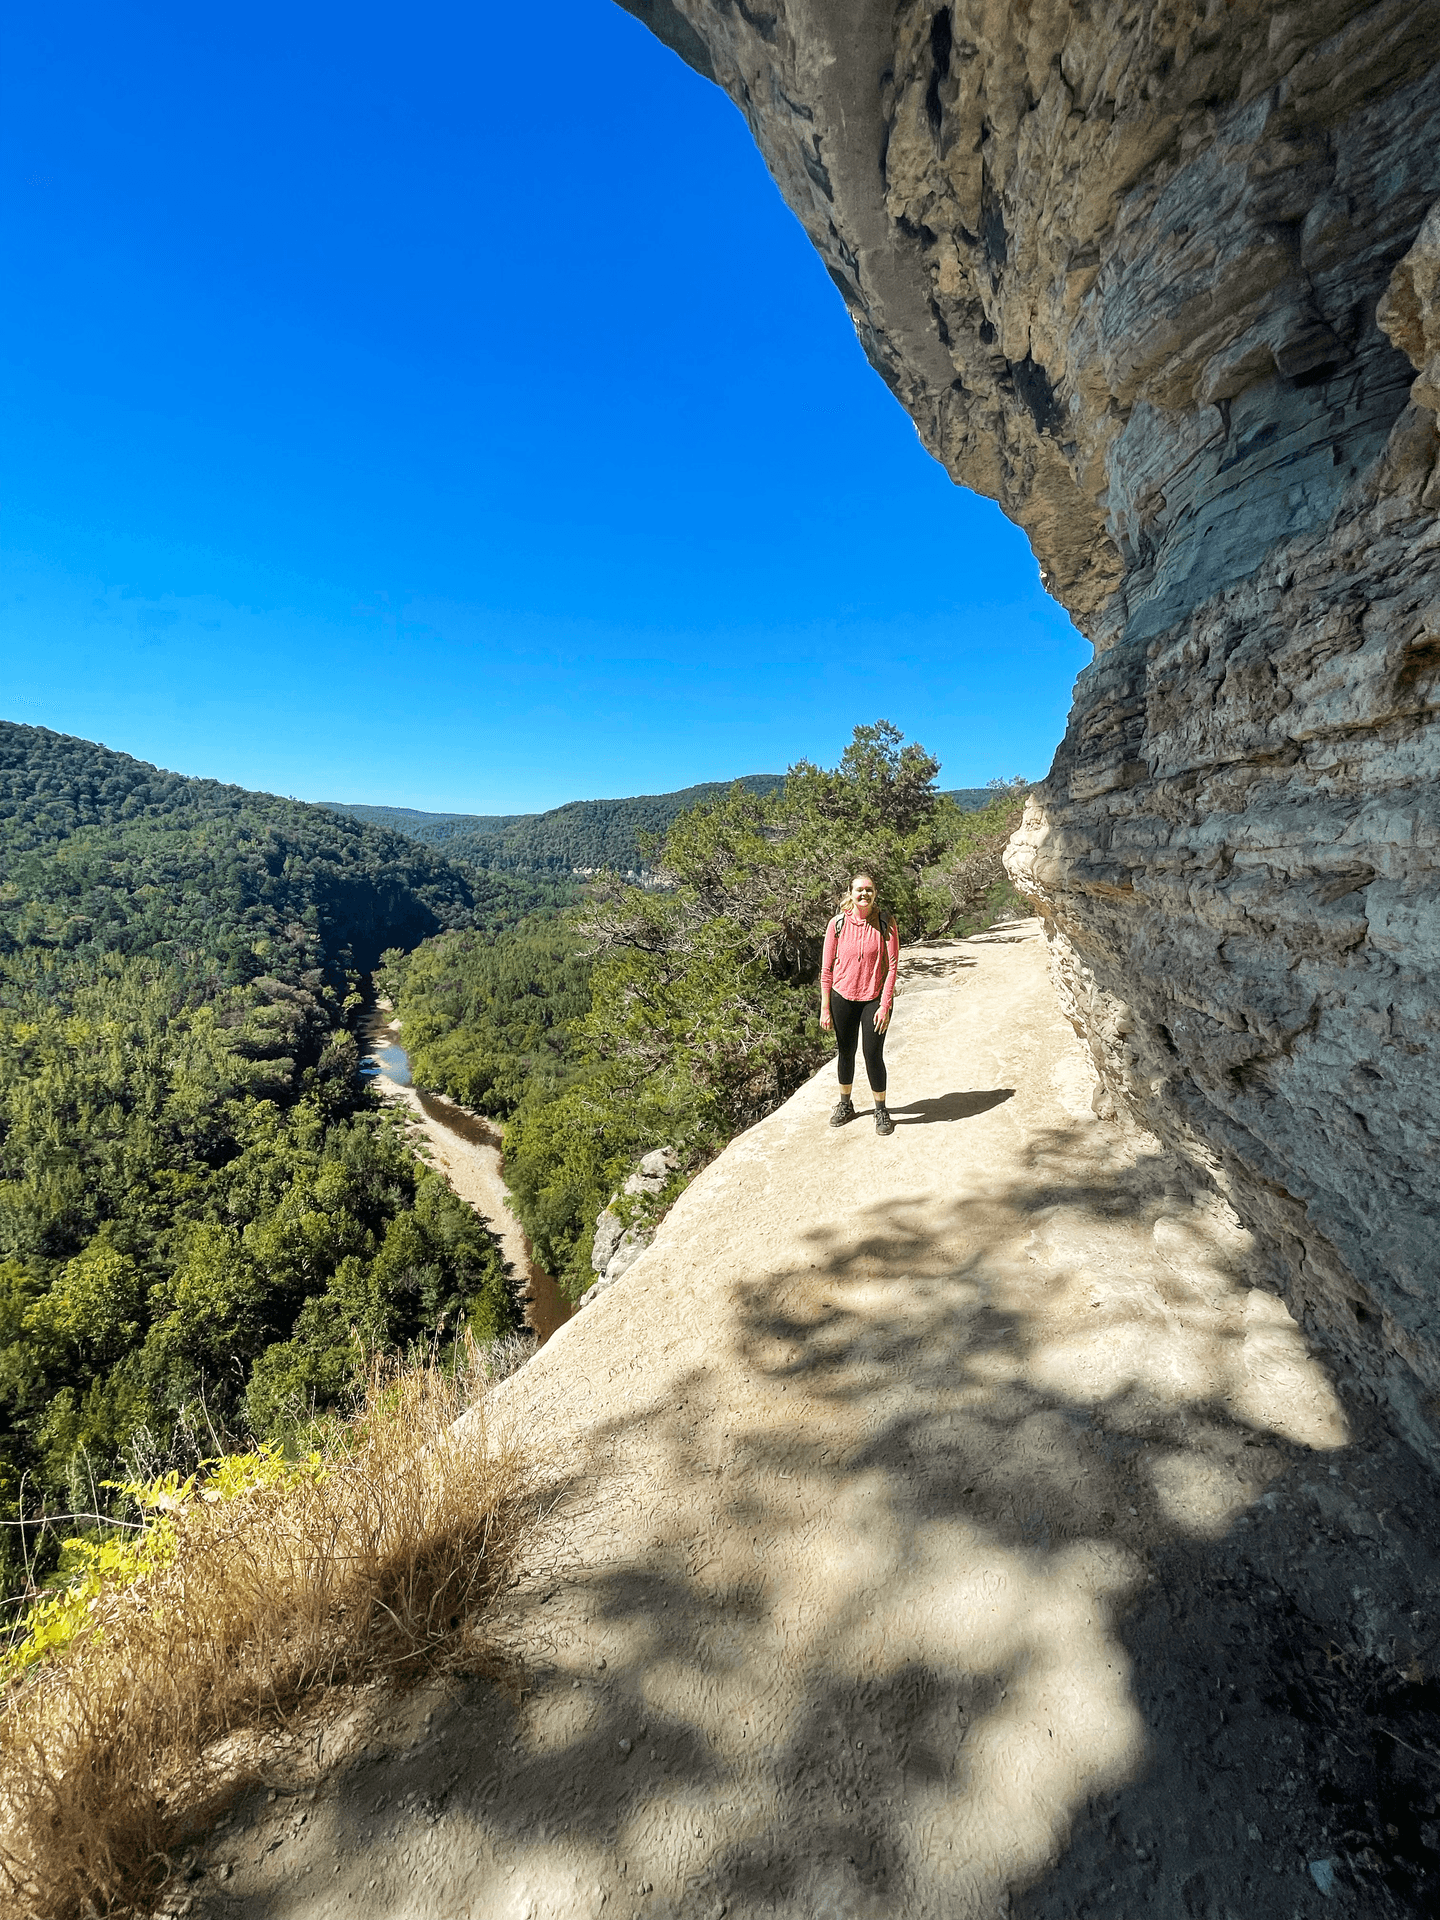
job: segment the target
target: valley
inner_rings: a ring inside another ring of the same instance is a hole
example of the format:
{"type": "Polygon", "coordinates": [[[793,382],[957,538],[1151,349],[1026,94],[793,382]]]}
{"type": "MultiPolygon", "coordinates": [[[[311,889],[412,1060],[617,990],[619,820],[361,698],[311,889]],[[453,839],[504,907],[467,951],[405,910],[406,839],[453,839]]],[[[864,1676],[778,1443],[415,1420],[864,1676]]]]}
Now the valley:
{"type": "Polygon", "coordinates": [[[389,1002],[381,1001],[372,1009],[363,1026],[361,1066],[383,1098],[410,1110],[419,1149],[444,1177],[454,1193],[480,1215],[495,1236],[509,1272],[515,1277],[524,1323],[538,1349],[574,1311],[549,1275],[536,1263],[503,1178],[503,1138],[496,1126],[445,1097],[414,1088],[400,1030],[389,1002]]]}

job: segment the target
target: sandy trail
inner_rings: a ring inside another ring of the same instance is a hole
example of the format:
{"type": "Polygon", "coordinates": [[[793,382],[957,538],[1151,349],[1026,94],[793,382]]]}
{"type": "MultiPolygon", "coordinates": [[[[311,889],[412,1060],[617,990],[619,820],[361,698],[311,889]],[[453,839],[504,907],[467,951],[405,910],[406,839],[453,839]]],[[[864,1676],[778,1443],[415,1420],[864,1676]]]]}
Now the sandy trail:
{"type": "Polygon", "coordinates": [[[639,1263],[499,1391],[552,1472],[558,1498],[505,1605],[504,1630],[529,1674],[521,1704],[483,1686],[404,1702],[309,1793],[249,1808],[210,1845],[203,1911],[241,1916],[426,1916],[428,1920],[752,1916],[1269,1916],[1412,1911],[1413,1874],[1387,1907],[1361,1879],[1365,1812],[1405,1756],[1376,1742],[1361,1699],[1395,1698],[1440,1577],[1404,1505],[1408,1458],[1355,1424],[1283,1306],[1254,1285],[1248,1238],[1216,1210],[1190,1206],[1157,1143],[1093,1118],[1088,1061],[1057,1012],[1035,924],[911,954],[890,1043],[896,1135],[880,1140],[866,1119],[832,1132],[828,1072],[728,1149],[686,1192],[639,1263]]]}

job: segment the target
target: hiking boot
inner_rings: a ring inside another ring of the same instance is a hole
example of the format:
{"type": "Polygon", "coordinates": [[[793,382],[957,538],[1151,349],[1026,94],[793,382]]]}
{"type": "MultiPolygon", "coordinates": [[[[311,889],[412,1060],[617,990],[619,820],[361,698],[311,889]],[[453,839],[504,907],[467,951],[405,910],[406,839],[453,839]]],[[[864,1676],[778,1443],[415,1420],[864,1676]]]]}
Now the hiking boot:
{"type": "Polygon", "coordinates": [[[884,1103],[877,1102],[874,1109],[876,1133],[883,1136],[892,1134],[895,1129],[894,1123],[890,1116],[884,1103]]]}
{"type": "Polygon", "coordinates": [[[829,1123],[833,1127],[839,1127],[844,1125],[855,1117],[855,1110],[850,1095],[842,1095],[832,1110],[829,1123]]]}

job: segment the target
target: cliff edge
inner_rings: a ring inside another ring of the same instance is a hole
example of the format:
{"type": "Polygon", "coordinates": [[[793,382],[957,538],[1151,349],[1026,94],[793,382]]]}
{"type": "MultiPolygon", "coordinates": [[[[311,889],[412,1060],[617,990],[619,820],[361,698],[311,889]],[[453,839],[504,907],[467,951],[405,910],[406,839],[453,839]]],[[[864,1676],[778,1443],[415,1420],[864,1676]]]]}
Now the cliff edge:
{"type": "Polygon", "coordinates": [[[880,3],[875,0],[620,0],[734,99],[847,305],[866,353],[954,479],[995,499],[1028,533],[1048,584],[1095,645],[1059,752],[1012,853],[1012,872],[1045,919],[1066,1011],[1086,1038],[1110,1107],[1128,1109],[1255,1230],[1295,1312],[1387,1400],[1415,1444],[1440,1464],[1440,1311],[1435,1250],[1440,1187],[1436,732],[1440,685],[1440,303],[1440,24],[1435,0],[1187,0],[880,3]]]}
{"type": "Polygon", "coordinates": [[[907,955],[891,1045],[895,1136],[827,1127],[833,1068],[731,1146],[686,1191],[636,1265],[498,1391],[491,1412],[515,1422],[553,1478],[545,1515],[502,1610],[526,1692],[518,1701],[489,1686],[378,1706],[312,1790],[254,1802],[207,1848],[201,1910],[219,1920],[377,1915],[498,1920],[982,1917],[1213,1911],[1289,1920],[1298,1912],[1432,1912],[1440,1852],[1420,1837],[1434,1782],[1424,1718],[1440,1568],[1408,1503],[1418,1470],[1338,1390],[1276,1298],[1256,1282],[1254,1244],[1221,1203],[1187,1198],[1174,1159],[1147,1135],[1093,1115],[1093,1067],[1057,1009],[1037,922],[907,955]]]}

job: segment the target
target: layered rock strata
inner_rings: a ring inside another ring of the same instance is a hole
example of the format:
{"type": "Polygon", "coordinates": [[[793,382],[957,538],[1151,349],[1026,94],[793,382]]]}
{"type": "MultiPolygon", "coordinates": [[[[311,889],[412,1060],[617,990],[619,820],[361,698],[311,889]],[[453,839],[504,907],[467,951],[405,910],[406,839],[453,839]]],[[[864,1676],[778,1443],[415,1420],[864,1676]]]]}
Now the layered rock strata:
{"type": "Polygon", "coordinates": [[[947,6],[856,0],[635,0],[632,10],[737,103],[847,305],[865,351],[954,479],[992,497],[1028,532],[1048,585],[1094,644],[1062,746],[1011,853],[1012,871],[1045,917],[1064,1005],[1090,1045],[1105,1091],[1224,1192],[1267,1245],[1293,1307],[1398,1413],[1413,1441],[1440,1465],[1440,811],[1434,784],[1440,678],[1440,213],[1440,16],[1435,0],[1315,0],[1285,7],[1248,0],[958,0],[947,6]]]}

